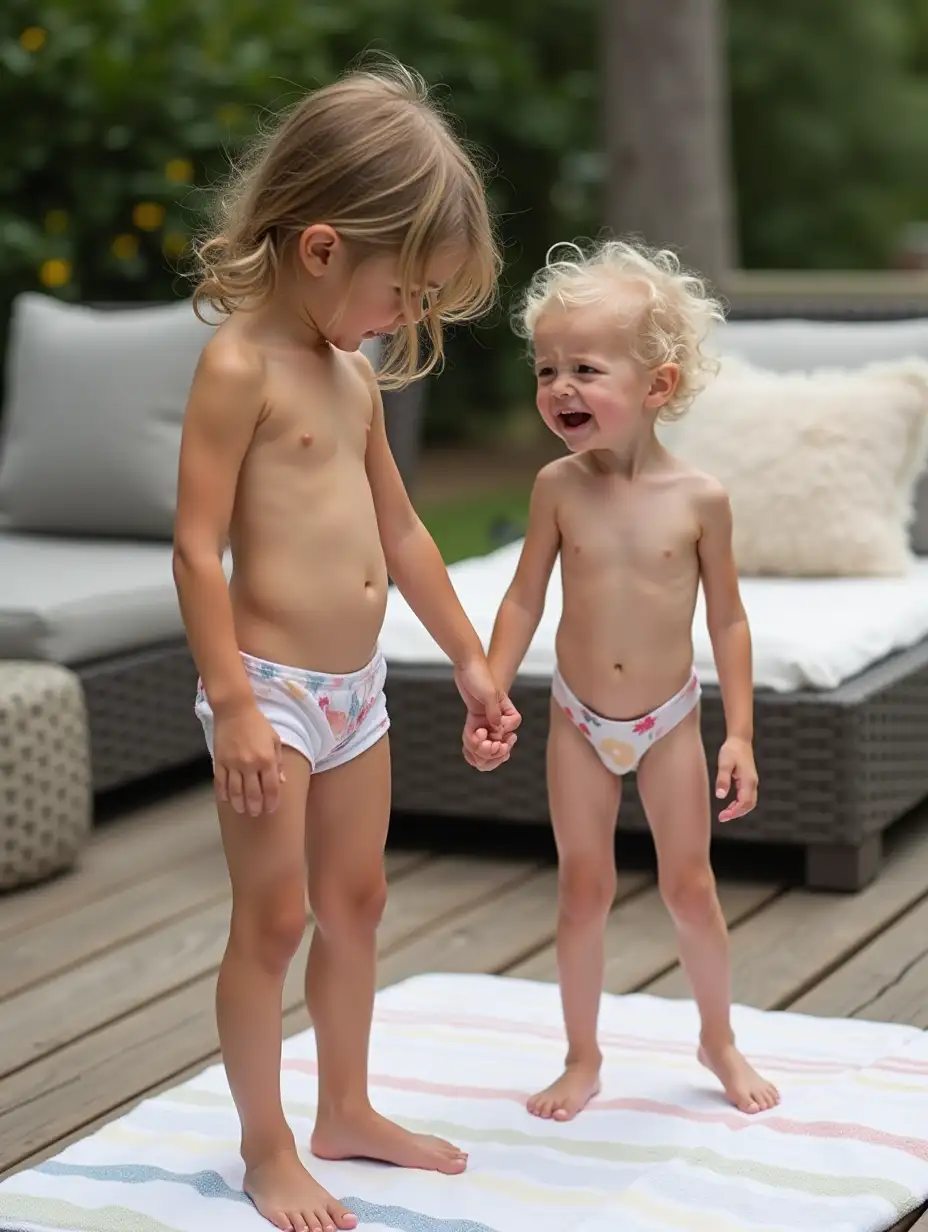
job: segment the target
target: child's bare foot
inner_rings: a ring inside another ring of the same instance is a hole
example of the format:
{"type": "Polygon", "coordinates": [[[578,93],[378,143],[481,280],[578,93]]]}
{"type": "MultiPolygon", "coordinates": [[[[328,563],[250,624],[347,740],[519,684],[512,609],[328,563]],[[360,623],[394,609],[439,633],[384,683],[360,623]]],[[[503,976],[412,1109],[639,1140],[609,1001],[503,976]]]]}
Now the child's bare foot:
{"type": "Polygon", "coordinates": [[[310,1176],[300,1161],[295,1149],[288,1149],[246,1169],[243,1188],[261,1215],[277,1228],[289,1232],[333,1232],[357,1228],[358,1218],[338,1202],[310,1176]]]}
{"type": "Polygon", "coordinates": [[[532,1115],[545,1119],[553,1119],[562,1122],[572,1120],[601,1089],[599,1074],[601,1062],[568,1062],[563,1074],[552,1084],[528,1100],[527,1109],[532,1115]]]}
{"type": "Polygon", "coordinates": [[[711,1048],[704,1043],[699,1046],[698,1060],[719,1079],[730,1102],[742,1112],[750,1114],[768,1110],[780,1103],[780,1096],[776,1087],[757,1073],[732,1042],[711,1048]]]}
{"type": "Polygon", "coordinates": [[[319,1117],[311,1140],[311,1149],[318,1158],[333,1160],[364,1158],[390,1163],[402,1167],[454,1174],[466,1171],[467,1155],[456,1146],[440,1138],[410,1132],[370,1109],[346,1119],[319,1117]]]}

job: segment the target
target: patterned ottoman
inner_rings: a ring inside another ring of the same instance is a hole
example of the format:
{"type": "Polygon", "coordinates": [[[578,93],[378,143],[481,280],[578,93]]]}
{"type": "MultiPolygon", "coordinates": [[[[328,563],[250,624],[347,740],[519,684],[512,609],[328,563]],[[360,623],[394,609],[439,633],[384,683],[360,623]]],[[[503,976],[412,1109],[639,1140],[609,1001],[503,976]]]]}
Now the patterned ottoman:
{"type": "Polygon", "coordinates": [[[44,663],[0,661],[0,890],[38,881],[66,868],[73,863],[92,825],[92,799],[89,740],[82,689],[78,677],[63,667],[44,663]]]}

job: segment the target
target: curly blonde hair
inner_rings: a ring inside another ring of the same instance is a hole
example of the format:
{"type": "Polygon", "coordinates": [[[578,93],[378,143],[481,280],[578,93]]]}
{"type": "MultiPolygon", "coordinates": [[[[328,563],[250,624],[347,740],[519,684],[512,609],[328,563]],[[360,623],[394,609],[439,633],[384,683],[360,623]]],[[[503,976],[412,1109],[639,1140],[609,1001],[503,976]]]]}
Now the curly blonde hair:
{"type": "Polygon", "coordinates": [[[724,321],[724,310],[699,276],[683,269],[677,255],[668,249],[654,249],[629,241],[607,240],[585,249],[574,243],[560,244],[549,250],[545,266],[535,274],[524,294],[517,314],[516,329],[531,340],[540,317],[554,305],[567,309],[594,305],[623,312],[617,326],[633,331],[631,349],[634,359],[650,370],[672,362],[679,367],[679,380],[672,396],[659,412],[658,419],[666,422],[680,418],[719,366],[702,348],[714,324],[724,321]],[[621,294],[631,287],[641,295],[632,321],[627,318],[628,297],[621,294]]]}
{"type": "Polygon", "coordinates": [[[484,183],[475,157],[456,136],[419,75],[388,58],[373,69],[356,70],[303,98],[255,145],[216,202],[214,231],[194,248],[198,274],[193,303],[199,315],[207,303],[223,314],[266,301],[274,290],[280,265],[301,233],[312,223],[328,223],[350,247],[355,264],[376,255],[398,255],[403,299],[408,299],[430,257],[443,247],[462,252],[452,282],[426,298],[422,325],[429,344],[423,360],[418,328],[410,323],[391,341],[379,377],[384,388],[397,388],[432,370],[443,358],[443,325],[471,320],[489,308],[495,295],[501,263],[487,204],[484,183]]]}

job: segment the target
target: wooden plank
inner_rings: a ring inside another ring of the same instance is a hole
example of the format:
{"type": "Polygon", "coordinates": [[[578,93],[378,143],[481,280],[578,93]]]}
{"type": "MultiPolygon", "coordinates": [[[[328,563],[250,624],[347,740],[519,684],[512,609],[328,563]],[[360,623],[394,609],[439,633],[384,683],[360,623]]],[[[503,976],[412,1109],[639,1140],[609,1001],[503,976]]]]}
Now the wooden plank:
{"type": "MultiPolygon", "coordinates": [[[[618,903],[608,918],[606,928],[605,990],[614,993],[626,993],[640,988],[675,966],[678,961],[675,931],[656,887],[652,886],[644,892],[618,903]]],[[[777,885],[736,882],[719,882],[719,896],[723,911],[730,927],[748,916],[773,899],[781,891],[777,885]]],[[[557,980],[556,949],[551,944],[507,973],[518,977],[539,980],[557,980]]]]}
{"type": "Polygon", "coordinates": [[[892,1226],[887,1232],[928,1232],[928,1205],[919,1207],[919,1209],[892,1226]]]}
{"type": "MultiPolygon", "coordinates": [[[[144,931],[134,929],[132,938],[73,967],[49,983],[35,984],[5,1002],[0,1019],[0,1078],[119,1017],[153,1001],[182,985],[205,977],[218,969],[227,942],[230,900],[227,892],[218,892],[212,905],[180,915],[169,909],[164,912],[165,923],[144,931]]],[[[387,859],[388,873],[394,877],[415,866],[422,858],[405,854],[387,859]]],[[[485,876],[492,880],[493,868],[485,876]]]]}
{"type": "Polygon", "coordinates": [[[48,1056],[41,1063],[28,1066],[0,1084],[0,1168],[7,1169],[130,1098],[134,1101],[152,1086],[213,1053],[217,1046],[213,1013],[214,981],[205,979],[168,995],[151,1007],[142,1008],[48,1056]]]}
{"type": "Polygon", "coordinates": [[[192,857],[218,842],[218,830],[210,789],[196,789],[136,811],[116,822],[108,822],[95,831],[74,870],[44,884],[0,895],[0,938],[47,920],[60,917],[86,903],[130,885],[146,880],[153,874],[174,866],[179,867],[192,857]]]}
{"type": "Polygon", "coordinates": [[[0,969],[0,1000],[38,984],[80,963],[102,954],[200,908],[228,898],[229,882],[223,854],[218,842],[194,856],[181,867],[157,874],[137,885],[128,886],[78,907],[63,918],[46,919],[32,928],[24,929],[8,937],[3,946],[3,960],[0,969]]]}
{"type": "MultiPolygon", "coordinates": [[[[928,893],[924,871],[928,865],[928,827],[905,836],[891,856],[880,878],[858,894],[823,894],[797,889],[788,892],[732,931],[733,996],[737,1002],[762,1008],[782,1008],[794,1002],[893,923],[928,893]]],[[[678,968],[646,986],[649,993],[671,997],[689,997],[689,992],[682,972],[678,968]]]]}
{"type": "MultiPolygon", "coordinates": [[[[101,1118],[109,1119],[114,1108],[128,1108],[158,1085],[172,1085],[178,1074],[216,1059],[217,1045],[214,1015],[214,977],[213,972],[75,1041],[0,1081],[0,1171],[9,1170],[101,1118]]],[[[431,862],[408,873],[392,890],[391,901],[408,897],[411,904],[394,906],[384,920],[379,939],[380,953],[395,951],[406,935],[420,936],[430,925],[425,912],[432,910],[437,928],[451,915],[496,893],[495,887],[526,876],[526,866],[504,862],[482,862],[488,870],[484,877],[457,875],[458,859],[431,862]]],[[[285,1027],[289,1034],[306,1025],[302,983],[308,939],[292,965],[285,986],[285,1027]]]]}
{"type": "Polygon", "coordinates": [[[109,1022],[150,1003],[186,983],[201,979],[217,969],[227,942],[230,901],[225,899],[79,965],[50,983],[37,985],[6,1001],[0,1018],[0,1077],[60,1049],[109,1022]]]}
{"type": "Polygon", "coordinates": [[[429,862],[430,856],[426,852],[389,849],[384,854],[384,863],[388,878],[392,880],[401,876],[429,862]]]}
{"type": "Polygon", "coordinates": [[[450,856],[432,859],[420,875],[412,874],[405,880],[402,893],[393,892],[389,895],[379,934],[379,946],[381,954],[389,954],[398,942],[402,943],[431,929],[437,920],[451,918],[457,912],[466,908],[472,908],[522,884],[534,872],[534,866],[520,861],[450,856]]]}
{"type": "Polygon", "coordinates": [[[857,1017],[874,1021],[908,1023],[923,1029],[928,1028],[928,900],[924,900],[820,983],[790,1005],[791,1010],[830,1017],[857,1017]]]}
{"type": "MultiPolygon", "coordinates": [[[[552,941],[556,926],[557,871],[551,867],[536,871],[522,883],[476,906],[465,915],[453,919],[390,956],[381,964],[379,973],[381,986],[397,982],[419,972],[434,970],[459,973],[505,973],[552,941]]],[[[650,880],[647,874],[624,874],[620,881],[620,894],[632,893],[650,880]]]]}

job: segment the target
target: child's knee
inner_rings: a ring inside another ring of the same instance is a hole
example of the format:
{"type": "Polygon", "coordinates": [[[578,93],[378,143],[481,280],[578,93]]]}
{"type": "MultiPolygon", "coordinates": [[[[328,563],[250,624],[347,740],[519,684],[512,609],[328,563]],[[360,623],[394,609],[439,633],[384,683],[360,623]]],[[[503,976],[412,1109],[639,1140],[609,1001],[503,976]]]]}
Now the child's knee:
{"type": "Polygon", "coordinates": [[[582,924],[605,920],[614,903],[617,883],[615,869],[610,864],[586,859],[567,859],[561,861],[558,878],[558,908],[561,918],[572,923],[582,924]]]}
{"type": "Polygon", "coordinates": [[[296,886],[290,893],[285,892],[264,899],[259,903],[233,904],[231,942],[252,961],[269,972],[278,973],[285,971],[299,948],[305,934],[307,923],[305,904],[305,892],[302,886],[296,886]]]}
{"type": "Polygon", "coordinates": [[[316,927],[326,936],[365,935],[376,932],[383,914],[387,897],[387,886],[385,877],[381,873],[369,878],[340,885],[332,881],[324,882],[319,887],[310,886],[310,898],[316,927]]]}
{"type": "Polygon", "coordinates": [[[667,908],[676,923],[684,926],[697,927],[712,922],[719,909],[714,875],[708,866],[699,865],[670,874],[661,874],[660,879],[660,892],[667,908]]]}

